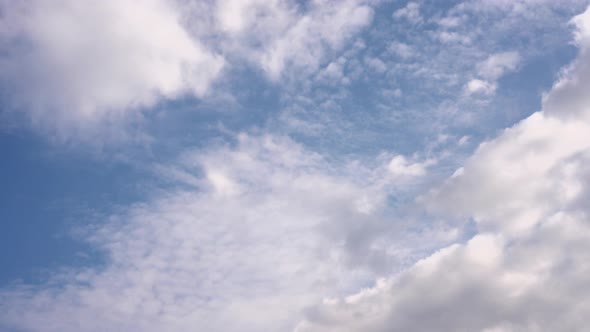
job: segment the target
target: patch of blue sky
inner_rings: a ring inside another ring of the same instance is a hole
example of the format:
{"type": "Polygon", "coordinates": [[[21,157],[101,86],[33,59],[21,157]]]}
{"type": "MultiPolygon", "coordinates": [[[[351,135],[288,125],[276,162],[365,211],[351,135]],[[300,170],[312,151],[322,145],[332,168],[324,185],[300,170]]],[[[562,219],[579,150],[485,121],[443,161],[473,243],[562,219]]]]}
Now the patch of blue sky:
{"type": "Polygon", "coordinates": [[[32,284],[45,280],[49,271],[62,266],[81,266],[102,264],[102,255],[85,243],[80,241],[71,233],[74,229],[90,225],[94,222],[98,222],[117,206],[129,204],[145,196],[142,177],[144,173],[124,163],[101,160],[96,160],[79,151],[63,150],[27,133],[13,131],[9,134],[2,134],[0,141],[2,160],[0,164],[0,182],[2,186],[0,193],[0,220],[2,220],[2,230],[0,234],[0,265],[0,282],[4,284],[18,280],[32,284]]]}

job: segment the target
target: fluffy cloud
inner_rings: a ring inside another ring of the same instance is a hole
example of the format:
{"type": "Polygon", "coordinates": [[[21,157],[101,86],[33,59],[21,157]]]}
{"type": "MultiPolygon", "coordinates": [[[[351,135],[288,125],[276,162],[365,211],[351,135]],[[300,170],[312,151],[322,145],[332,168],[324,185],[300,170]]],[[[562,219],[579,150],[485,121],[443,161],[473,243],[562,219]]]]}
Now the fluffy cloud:
{"type": "Polygon", "coordinates": [[[27,113],[35,124],[48,126],[64,138],[81,135],[99,122],[118,122],[130,110],[151,106],[161,98],[174,98],[184,94],[202,95],[206,93],[213,79],[217,77],[223,65],[223,59],[193,39],[180,23],[180,15],[172,3],[158,0],[148,0],[135,3],[116,1],[102,1],[94,3],[65,0],[53,1],[32,0],[19,3],[4,1],[0,3],[4,28],[0,36],[0,45],[3,54],[0,60],[0,77],[3,88],[8,90],[16,108],[27,113]]]}
{"type": "Polygon", "coordinates": [[[580,121],[565,122],[542,113],[536,113],[513,128],[506,130],[504,134],[495,140],[483,144],[457,175],[450,179],[436,195],[433,203],[440,209],[447,210],[446,205],[453,213],[474,216],[482,225],[507,232],[528,231],[543,216],[554,212],[579,194],[580,188],[579,179],[574,175],[577,169],[575,156],[589,149],[590,127],[588,123],[580,121]]]}
{"type": "Polygon", "coordinates": [[[588,271],[589,210],[586,202],[589,196],[590,125],[587,115],[590,105],[580,92],[589,76],[587,70],[590,59],[583,42],[588,38],[590,8],[573,20],[577,30],[576,39],[581,49],[577,60],[569,67],[544,99],[543,111],[534,114],[490,141],[483,143],[462,169],[458,170],[446,183],[422,199],[435,213],[462,218],[473,218],[478,232],[471,240],[445,247],[396,276],[379,282],[373,287],[346,298],[330,298],[308,312],[308,319],[299,325],[298,331],[551,331],[581,331],[586,327],[585,317],[590,313],[589,292],[585,281],[588,271]]]}
{"type": "Polygon", "coordinates": [[[418,331],[552,331],[557,329],[565,331],[582,331],[586,325],[585,319],[590,309],[587,300],[589,293],[584,281],[588,268],[587,261],[589,257],[587,247],[589,228],[587,224],[570,216],[559,215],[549,220],[529,235],[509,242],[501,236],[485,233],[476,236],[464,245],[454,245],[443,249],[429,257],[416,263],[412,268],[395,278],[381,281],[374,287],[344,299],[325,299],[324,304],[309,311],[308,321],[301,323],[296,331],[418,331]]]}

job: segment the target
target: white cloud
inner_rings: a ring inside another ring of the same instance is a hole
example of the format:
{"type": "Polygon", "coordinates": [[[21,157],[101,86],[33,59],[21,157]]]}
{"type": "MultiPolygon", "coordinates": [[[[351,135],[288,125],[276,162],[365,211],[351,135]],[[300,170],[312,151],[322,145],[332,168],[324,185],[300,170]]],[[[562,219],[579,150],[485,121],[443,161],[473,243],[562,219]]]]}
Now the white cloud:
{"type": "Polygon", "coordinates": [[[409,45],[401,42],[394,41],[388,46],[388,50],[394,54],[402,58],[402,59],[406,59],[410,58],[414,56],[414,52],[413,48],[409,45]]]}
{"type": "Polygon", "coordinates": [[[445,17],[438,20],[437,19],[437,24],[445,28],[455,28],[461,25],[462,21],[461,17],[451,16],[447,17],[445,17]]]}
{"type": "Polygon", "coordinates": [[[468,94],[478,94],[490,96],[495,94],[497,87],[497,80],[502,77],[505,73],[516,70],[520,64],[521,58],[517,52],[502,52],[490,56],[485,60],[479,63],[477,66],[478,76],[484,79],[472,79],[466,84],[465,89],[468,94]]]}
{"type": "Polygon", "coordinates": [[[546,112],[554,116],[566,118],[577,117],[581,116],[588,119],[590,114],[590,98],[587,88],[590,82],[590,10],[577,16],[570,22],[576,26],[575,37],[575,42],[581,52],[574,63],[562,71],[561,76],[554,85],[550,93],[543,96],[543,107],[546,112]]]}
{"type": "Polygon", "coordinates": [[[492,80],[496,80],[503,76],[505,73],[516,70],[521,60],[521,56],[516,52],[513,51],[509,52],[505,52],[494,54],[490,56],[484,61],[478,64],[478,72],[481,77],[492,80]]]}
{"type": "MultiPolygon", "coordinates": [[[[397,276],[382,280],[374,286],[349,297],[330,299],[310,310],[306,321],[299,324],[298,332],[323,331],[531,331],[583,331],[587,325],[584,317],[590,314],[587,283],[590,232],[589,209],[586,203],[590,193],[590,124],[585,112],[590,107],[584,95],[576,93],[590,76],[586,70],[590,57],[582,48],[580,54],[544,99],[543,109],[502,133],[496,138],[482,144],[472,157],[446,183],[422,199],[439,216],[447,215],[456,218],[473,218],[478,233],[466,243],[453,244],[418,262],[397,276]]],[[[578,28],[577,41],[586,38],[584,30],[590,19],[590,8],[573,20],[578,28]]]]}
{"type": "Polygon", "coordinates": [[[216,5],[216,29],[222,32],[222,48],[230,57],[245,58],[261,67],[271,80],[278,81],[287,73],[306,74],[313,74],[332,51],[338,50],[357,32],[372,21],[372,8],[364,4],[364,1],[350,0],[340,2],[337,7],[327,1],[313,1],[305,6],[277,0],[221,0],[216,5]]]}
{"type": "Polygon", "coordinates": [[[467,44],[471,43],[471,40],[468,35],[456,32],[442,31],[438,31],[435,35],[437,39],[441,42],[446,44],[453,43],[458,43],[467,44]]]}
{"type": "Polygon", "coordinates": [[[584,318],[590,309],[585,299],[590,295],[584,286],[588,255],[587,246],[589,226],[581,222],[573,222],[568,218],[550,221],[528,236],[509,244],[500,236],[489,234],[477,235],[464,245],[454,245],[443,249],[429,257],[416,263],[412,268],[392,279],[379,282],[376,286],[347,298],[331,300],[309,311],[308,320],[300,324],[296,332],[342,331],[346,332],[359,331],[384,332],[393,330],[425,332],[430,331],[551,331],[555,330],[580,331],[585,328],[584,318]],[[576,250],[571,257],[569,250],[576,250]]]}
{"type": "Polygon", "coordinates": [[[465,166],[462,175],[451,179],[436,196],[441,207],[446,204],[452,205],[454,213],[475,216],[478,221],[489,227],[500,227],[503,232],[528,231],[544,215],[556,209],[576,194],[576,179],[566,176],[569,167],[576,167],[567,160],[590,148],[589,124],[581,121],[565,122],[542,113],[536,113],[516,126],[508,130],[501,136],[493,141],[482,144],[465,166]]]}
{"type": "Polygon", "coordinates": [[[423,19],[420,13],[420,4],[416,2],[411,2],[406,3],[406,6],[397,10],[393,13],[393,17],[398,19],[403,18],[414,24],[422,23],[423,19]]]}
{"type": "MultiPolygon", "coordinates": [[[[356,1],[344,1],[335,6],[328,2],[320,1],[311,3],[312,9],[307,13],[298,17],[289,25],[282,30],[278,29],[277,34],[259,54],[259,62],[262,67],[272,79],[279,80],[287,67],[297,71],[314,72],[329,51],[341,48],[344,42],[360,29],[368,24],[372,19],[373,12],[371,8],[356,1]]],[[[276,29],[275,25],[271,25],[264,28],[276,29]]]]}
{"type": "Polygon", "coordinates": [[[318,73],[317,79],[320,81],[330,85],[335,85],[348,84],[349,80],[344,73],[344,68],[346,64],[346,58],[341,57],[336,60],[331,62],[324,68],[318,73]]]}
{"type": "Polygon", "coordinates": [[[388,169],[394,177],[412,177],[421,176],[426,173],[426,167],[432,164],[432,161],[421,162],[417,162],[413,163],[408,161],[405,157],[401,155],[397,155],[391,159],[388,165],[388,169]]]}
{"type": "Polygon", "coordinates": [[[3,87],[10,91],[17,108],[27,113],[35,124],[49,127],[62,137],[85,135],[99,122],[117,122],[133,109],[151,106],[161,98],[174,98],[184,94],[204,95],[211,83],[218,75],[223,65],[223,59],[208,50],[192,38],[180,23],[180,14],[173,5],[166,1],[148,0],[135,3],[108,0],[92,3],[67,0],[51,1],[30,0],[17,4],[11,1],[3,1],[0,5],[4,14],[2,23],[10,28],[0,35],[3,55],[0,64],[0,77],[3,87]]]}
{"type": "MultiPolygon", "coordinates": [[[[590,55],[582,49],[578,57],[557,82],[551,91],[544,96],[543,111],[534,114],[506,131],[495,140],[482,144],[474,155],[465,165],[463,175],[454,178],[446,184],[439,196],[441,204],[453,202],[453,208],[455,212],[474,216],[483,223],[489,220],[496,225],[501,224],[512,231],[527,230],[548,213],[556,209],[575,196],[578,191],[575,179],[566,174],[576,167],[575,156],[590,148],[590,126],[585,115],[590,103],[585,94],[579,93],[590,75],[587,70],[590,59],[590,55]],[[477,191],[466,189],[474,187],[481,188],[477,191]]],[[[573,22],[579,22],[590,17],[588,11],[575,18],[573,22]]],[[[583,29],[578,31],[578,40],[580,33],[584,33],[583,29]]]]}
{"type": "Polygon", "coordinates": [[[462,136],[457,142],[458,145],[460,146],[464,146],[464,145],[469,143],[470,139],[470,137],[466,135],[464,136],[462,136]]]}
{"type": "Polygon", "coordinates": [[[367,66],[373,70],[378,73],[384,73],[386,72],[388,68],[386,64],[380,59],[375,57],[367,57],[363,60],[367,66]]]}
{"type": "Polygon", "coordinates": [[[495,92],[496,88],[496,84],[481,80],[477,79],[472,79],[466,84],[465,89],[468,94],[474,94],[493,95],[495,92]]]}

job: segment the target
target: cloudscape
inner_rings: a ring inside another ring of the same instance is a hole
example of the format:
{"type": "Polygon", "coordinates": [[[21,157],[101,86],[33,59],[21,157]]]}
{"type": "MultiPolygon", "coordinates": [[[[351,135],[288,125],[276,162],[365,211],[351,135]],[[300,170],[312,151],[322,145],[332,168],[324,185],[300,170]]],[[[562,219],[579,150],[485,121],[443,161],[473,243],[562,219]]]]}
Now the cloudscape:
{"type": "Polygon", "coordinates": [[[586,0],[450,0],[446,1],[328,0],[283,1],[279,0],[0,0],[0,332],[102,332],[106,331],[185,332],[397,332],[504,332],[587,331],[590,311],[590,3],[586,0]]]}

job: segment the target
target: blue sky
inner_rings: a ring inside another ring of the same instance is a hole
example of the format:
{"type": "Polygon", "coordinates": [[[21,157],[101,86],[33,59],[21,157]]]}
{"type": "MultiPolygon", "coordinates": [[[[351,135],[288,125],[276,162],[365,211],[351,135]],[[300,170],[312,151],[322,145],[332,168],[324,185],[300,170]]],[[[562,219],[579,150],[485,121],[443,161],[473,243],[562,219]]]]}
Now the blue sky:
{"type": "Polygon", "coordinates": [[[0,329],[8,331],[416,331],[581,331],[590,308],[587,299],[588,223],[590,103],[585,90],[590,82],[590,12],[588,1],[394,1],[162,0],[93,2],[26,0],[18,3],[0,0],[0,198],[0,329]]]}

